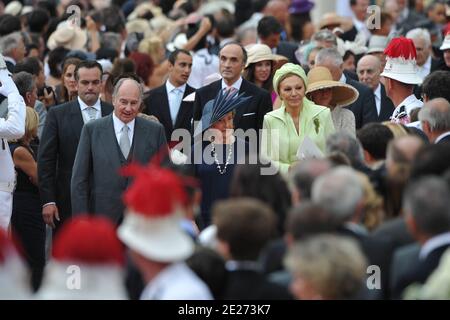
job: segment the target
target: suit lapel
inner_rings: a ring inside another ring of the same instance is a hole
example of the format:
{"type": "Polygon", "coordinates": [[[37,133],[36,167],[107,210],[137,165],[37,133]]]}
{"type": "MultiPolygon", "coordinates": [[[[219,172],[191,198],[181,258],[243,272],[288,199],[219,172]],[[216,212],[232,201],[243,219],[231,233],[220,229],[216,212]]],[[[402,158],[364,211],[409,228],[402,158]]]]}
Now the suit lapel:
{"type": "Polygon", "coordinates": [[[101,101],[101,116],[104,117],[108,115],[113,111],[110,106],[105,103],[106,102],[101,101]]]}
{"type": "Polygon", "coordinates": [[[164,85],[160,87],[160,91],[158,92],[159,102],[155,106],[159,111],[158,113],[160,114],[162,119],[161,120],[163,123],[167,125],[171,132],[173,129],[173,125],[171,116],[170,112],[170,108],[167,89],[165,83],[164,85]]]}
{"type": "Polygon", "coordinates": [[[71,117],[71,123],[72,125],[70,129],[73,131],[73,136],[78,138],[81,136],[81,132],[84,125],[84,121],[82,115],[80,107],[78,100],[76,100],[72,102],[70,115],[71,117]]]}
{"type": "Polygon", "coordinates": [[[136,118],[135,124],[134,128],[133,139],[131,147],[133,151],[132,156],[132,161],[137,161],[141,163],[145,163],[146,161],[145,157],[145,153],[148,149],[148,146],[151,142],[145,139],[148,137],[147,131],[148,129],[139,118],[136,118]]]}
{"type": "Polygon", "coordinates": [[[390,99],[387,97],[385,89],[383,85],[381,85],[381,88],[380,92],[381,92],[380,96],[381,100],[380,107],[380,112],[379,119],[388,119],[390,118],[392,114],[394,109],[390,106],[392,106],[390,99]]]}
{"type": "Polygon", "coordinates": [[[120,149],[117,140],[115,132],[113,123],[112,114],[109,115],[104,118],[105,121],[101,129],[100,135],[97,143],[103,147],[107,157],[112,163],[111,168],[118,168],[121,166],[120,155],[118,151],[120,149]]]}
{"type": "MultiPolygon", "coordinates": [[[[234,119],[234,121],[235,127],[236,127],[245,111],[248,110],[246,106],[247,106],[249,104],[245,104],[247,105],[237,109],[236,112],[234,119]]],[[[252,96],[252,94],[249,86],[247,82],[247,80],[243,79],[239,92],[239,94],[245,93],[246,96],[252,96]]]]}
{"type": "Polygon", "coordinates": [[[179,111],[175,122],[175,127],[173,128],[179,128],[183,122],[184,118],[189,115],[193,108],[193,103],[184,101],[185,97],[192,93],[195,90],[188,85],[186,85],[186,89],[183,96],[179,111]]]}

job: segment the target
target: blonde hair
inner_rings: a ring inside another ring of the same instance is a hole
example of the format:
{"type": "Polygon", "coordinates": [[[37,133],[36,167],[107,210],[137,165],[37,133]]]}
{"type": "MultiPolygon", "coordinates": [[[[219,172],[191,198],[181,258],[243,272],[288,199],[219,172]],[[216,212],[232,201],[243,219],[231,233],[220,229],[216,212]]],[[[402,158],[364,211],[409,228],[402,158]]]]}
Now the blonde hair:
{"type": "Polygon", "coordinates": [[[389,128],[392,133],[393,133],[395,139],[396,138],[397,138],[408,135],[408,133],[404,126],[400,124],[391,122],[389,121],[385,121],[381,123],[389,128]]]}
{"type": "Polygon", "coordinates": [[[19,139],[14,140],[10,140],[10,142],[21,142],[27,139],[30,140],[35,137],[32,135],[34,134],[38,131],[37,130],[39,123],[39,116],[36,111],[32,108],[30,107],[26,107],[25,129],[25,132],[23,136],[19,139]]]}
{"type": "Polygon", "coordinates": [[[385,216],[384,211],[384,205],[383,198],[378,195],[370,182],[369,178],[365,174],[357,172],[364,190],[363,203],[363,209],[362,223],[369,231],[373,230],[381,224],[385,216]]]}
{"type": "Polygon", "coordinates": [[[139,43],[138,50],[140,53],[144,53],[150,55],[155,64],[159,63],[159,50],[164,44],[162,39],[158,36],[154,36],[144,39],[139,43]]]}

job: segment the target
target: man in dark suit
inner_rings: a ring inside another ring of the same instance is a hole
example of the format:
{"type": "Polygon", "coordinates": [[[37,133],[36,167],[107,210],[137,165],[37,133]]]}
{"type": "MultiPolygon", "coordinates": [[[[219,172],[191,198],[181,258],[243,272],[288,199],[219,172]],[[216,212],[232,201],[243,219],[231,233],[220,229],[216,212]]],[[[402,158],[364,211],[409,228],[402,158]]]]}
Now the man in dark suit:
{"type": "MultiPolygon", "coordinates": [[[[445,181],[441,178],[428,176],[417,180],[407,187],[404,194],[403,206],[406,223],[413,236],[421,246],[418,254],[411,255],[402,273],[398,274],[391,286],[393,290],[393,298],[401,298],[405,288],[414,283],[424,283],[438,265],[441,257],[446,250],[450,247],[450,199],[448,196],[450,191],[445,181]]],[[[395,264],[392,269],[396,269],[395,264]]]]}
{"type": "Polygon", "coordinates": [[[381,66],[381,62],[377,56],[371,55],[366,55],[359,60],[357,66],[357,72],[359,79],[359,81],[367,86],[372,90],[374,97],[375,101],[377,118],[376,119],[377,122],[381,122],[390,120],[390,118],[395,108],[394,104],[388,96],[387,98],[386,91],[384,85],[380,82],[381,66]]]}
{"type": "Polygon", "coordinates": [[[364,124],[377,121],[375,101],[374,95],[368,87],[358,82],[348,78],[343,73],[343,60],[336,48],[323,48],[317,54],[315,60],[315,65],[325,67],[329,69],[333,77],[333,81],[339,81],[353,86],[359,93],[358,99],[347,107],[349,109],[354,113],[356,129],[361,128],[364,124]]]}
{"type": "Polygon", "coordinates": [[[51,108],[47,114],[46,123],[43,131],[38,154],[38,172],[40,193],[43,206],[43,214],[44,220],[48,225],[59,228],[65,220],[71,217],[70,181],[72,174],[72,169],[81,131],[84,123],[110,114],[113,109],[112,105],[102,102],[99,98],[101,88],[102,66],[94,61],[84,61],[75,69],[78,91],[78,96],[76,100],[51,108]]]}
{"type": "Polygon", "coordinates": [[[214,99],[220,90],[228,90],[237,91],[253,98],[246,105],[238,109],[234,118],[234,128],[246,130],[251,129],[258,130],[262,129],[264,115],[268,112],[272,110],[272,102],[269,92],[242,78],[241,74],[246,62],[247,56],[245,49],[239,44],[233,42],[225,45],[221,50],[219,55],[220,61],[220,71],[222,79],[214,82],[207,86],[201,88],[196,91],[194,106],[194,124],[201,119],[203,108],[207,102],[214,99]]]}
{"type": "Polygon", "coordinates": [[[280,41],[280,36],[283,31],[283,28],[281,24],[275,17],[271,16],[266,16],[261,19],[258,24],[257,29],[258,36],[262,44],[266,44],[271,48],[273,53],[276,54],[282,55],[288,58],[290,62],[294,63],[299,64],[294,52],[298,49],[298,45],[296,44],[285,41],[280,41]]]}
{"type": "Polygon", "coordinates": [[[276,299],[287,300],[292,298],[288,290],[282,286],[268,281],[262,271],[262,267],[258,260],[261,252],[271,238],[272,233],[276,227],[275,215],[270,208],[259,200],[251,199],[234,199],[221,202],[215,208],[213,214],[213,221],[217,228],[218,251],[227,261],[225,266],[227,270],[227,276],[222,298],[226,300],[261,300],[276,299]]]}
{"type": "Polygon", "coordinates": [[[421,122],[423,131],[429,139],[429,141],[436,144],[441,143],[450,143],[450,103],[446,99],[442,98],[435,98],[425,103],[423,107],[419,112],[419,119],[421,122]]]}
{"type": "MultiPolygon", "coordinates": [[[[192,58],[189,52],[185,50],[177,49],[169,55],[169,77],[165,84],[150,91],[147,98],[144,101],[145,106],[144,113],[157,117],[159,121],[165,128],[165,135],[168,142],[172,141],[172,132],[177,129],[185,129],[189,131],[192,125],[193,109],[193,99],[187,99],[190,101],[185,101],[186,97],[193,93],[195,89],[189,86],[187,82],[191,72],[192,64],[192,58]]],[[[176,141],[179,139],[173,139],[176,141]]]]}
{"type": "Polygon", "coordinates": [[[87,124],[83,128],[75,159],[71,183],[72,210],[74,215],[85,213],[104,215],[118,225],[122,220],[124,208],[121,197],[128,185],[129,179],[119,174],[119,169],[133,160],[144,165],[166,145],[166,139],[163,126],[158,123],[137,117],[142,100],[143,89],[135,79],[125,78],[119,80],[114,89],[113,98],[114,112],[110,115],[87,124]]]}

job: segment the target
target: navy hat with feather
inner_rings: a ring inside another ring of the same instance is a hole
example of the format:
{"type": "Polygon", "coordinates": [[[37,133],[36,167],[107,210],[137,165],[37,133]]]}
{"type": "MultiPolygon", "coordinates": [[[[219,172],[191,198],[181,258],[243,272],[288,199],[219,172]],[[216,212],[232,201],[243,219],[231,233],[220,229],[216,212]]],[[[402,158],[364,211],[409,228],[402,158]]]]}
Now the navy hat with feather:
{"type": "Polygon", "coordinates": [[[238,94],[238,92],[231,93],[228,91],[224,93],[223,90],[219,90],[219,92],[215,98],[215,99],[209,101],[205,104],[200,122],[195,129],[194,136],[196,136],[202,133],[209,128],[216,122],[220,120],[227,114],[235,110],[245,104],[252,97],[244,97],[244,93],[238,94]]]}

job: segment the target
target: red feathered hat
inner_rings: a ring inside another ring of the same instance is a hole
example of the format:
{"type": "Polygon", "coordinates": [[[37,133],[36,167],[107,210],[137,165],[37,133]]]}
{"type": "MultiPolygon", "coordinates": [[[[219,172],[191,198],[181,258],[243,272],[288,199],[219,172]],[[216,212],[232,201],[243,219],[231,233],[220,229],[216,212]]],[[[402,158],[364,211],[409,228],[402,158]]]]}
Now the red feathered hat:
{"type": "Polygon", "coordinates": [[[125,218],[118,230],[119,237],[127,246],[150,260],[162,262],[171,262],[183,260],[192,254],[194,246],[192,240],[182,229],[180,223],[187,200],[185,189],[185,184],[190,182],[168,169],[162,168],[153,162],[144,167],[136,164],[129,165],[122,170],[123,175],[135,177],[133,183],[124,194],[123,199],[127,207],[125,218]]]}
{"type": "Polygon", "coordinates": [[[382,76],[393,79],[406,84],[420,84],[422,80],[417,73],[418,71],[416,61],[416,49],[412,40],[402,37],[391,39],[384,52],[386,55],[386,63],[382,76]]]}
{"type": "Polygon", "coordinates": [[[124,249],[116,234],[116,230],[114,225],[107,218],[95,216],[82,215],[73,218],[64,225],[56,237],[53,246],[53,258],[59,261],[92,265],[113,264],[120,265],[124,265],[124,249]]]}

